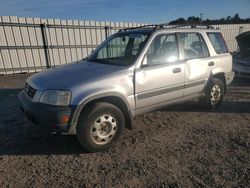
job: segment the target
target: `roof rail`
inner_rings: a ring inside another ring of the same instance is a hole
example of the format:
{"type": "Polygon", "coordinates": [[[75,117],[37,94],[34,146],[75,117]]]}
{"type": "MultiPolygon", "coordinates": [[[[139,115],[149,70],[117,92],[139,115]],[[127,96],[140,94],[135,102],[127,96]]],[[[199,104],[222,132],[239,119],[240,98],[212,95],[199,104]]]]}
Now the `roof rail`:
{"type": "Polygon", "coordinates": [[[136,29],[148,27],[154,27],[154,28],[158,27],[158,24],[148,24],[150,25],[146,25],[135,27],[123,28],[118,31],[118,32],[131,30],[136,29]]]}
{"type": "Polygon", "coordinates": [[[145,25],[136,27],[124,28],[119,30],[118,32],[131,30],[136,29],[148,27],[153,27],[154,29],[155,30],[159,28],[196,28],[211,29],[216,29],[213,26],[209,25],[204,25],[188,24],[173,25],[167,24],[152,24],[148,25],[145,25]]]}
{"type": "Polygon", "coordinates": [[[205,25],[191,24],[187,24],[173,25],[166,24],[162,26],[165,28],[197,28],[210,29],[214,29],[214,27],[210,25],[205,25]]]}

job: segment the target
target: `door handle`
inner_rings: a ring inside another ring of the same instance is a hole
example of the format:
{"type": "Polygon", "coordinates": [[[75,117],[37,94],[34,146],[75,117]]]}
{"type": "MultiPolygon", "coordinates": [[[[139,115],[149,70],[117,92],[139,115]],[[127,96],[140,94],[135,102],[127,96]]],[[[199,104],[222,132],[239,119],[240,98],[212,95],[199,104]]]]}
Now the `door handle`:
{"type": "Polygon", "coordinates": [[[210,62],[209,61],[208,66],[214,66],[214,62],[210,62]]]}
{"type": "Polygon", "coordinates": [[[177,68],[175,68],[171,71],[174,73],[176,73],[181,72],[181,68],[179,67],[177,68]]]}

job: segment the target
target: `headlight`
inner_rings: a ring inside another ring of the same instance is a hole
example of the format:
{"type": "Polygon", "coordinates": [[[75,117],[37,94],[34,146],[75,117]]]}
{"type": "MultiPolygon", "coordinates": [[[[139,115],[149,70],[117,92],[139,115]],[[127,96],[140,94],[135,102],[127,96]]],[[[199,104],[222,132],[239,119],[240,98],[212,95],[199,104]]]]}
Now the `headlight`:
{"type": "Polygon", "coordinates": [[[53,105],[61,106],[65,106],[69,105],[71,96],[71,92],[69,91],[52,90],[46,90],[42,95],[40,98],[39,102],[53,105]]]}

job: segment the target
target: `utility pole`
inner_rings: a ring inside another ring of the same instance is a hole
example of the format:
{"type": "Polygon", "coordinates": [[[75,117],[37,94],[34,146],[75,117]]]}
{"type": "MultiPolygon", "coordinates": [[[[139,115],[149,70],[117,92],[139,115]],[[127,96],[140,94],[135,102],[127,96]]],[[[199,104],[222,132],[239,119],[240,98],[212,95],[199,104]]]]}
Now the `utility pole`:
{"type": "Polygon", "coordinates": [[[202,23],[203,13],[200,13],[200,25],[202,25],[202,23]]]}

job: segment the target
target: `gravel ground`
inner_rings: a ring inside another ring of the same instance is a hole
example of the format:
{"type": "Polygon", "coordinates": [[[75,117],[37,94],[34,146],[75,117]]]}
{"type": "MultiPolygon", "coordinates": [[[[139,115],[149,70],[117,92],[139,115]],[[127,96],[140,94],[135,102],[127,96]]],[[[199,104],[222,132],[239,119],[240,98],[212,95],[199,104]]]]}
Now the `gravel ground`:
{"type": "Polygon", "coordinates": [[[0,76],[0,187],[248,187],[250,182],[250,80],[237,80],[229,89],[225,101],[219,109],[211,112],[205,112],[201,110],[198,104],[192,102],[169,107],[162,110],[144,114],[136,117],[133,131],[126,130],[125,134],[115,147],[104,153],[88,153],[82,149],[75,136],[49,134],[39,127],[31,124],[20,110],[18,105],[17,94],[23,86],[26,75],[16,75],[12,76],[0,76]]]}

